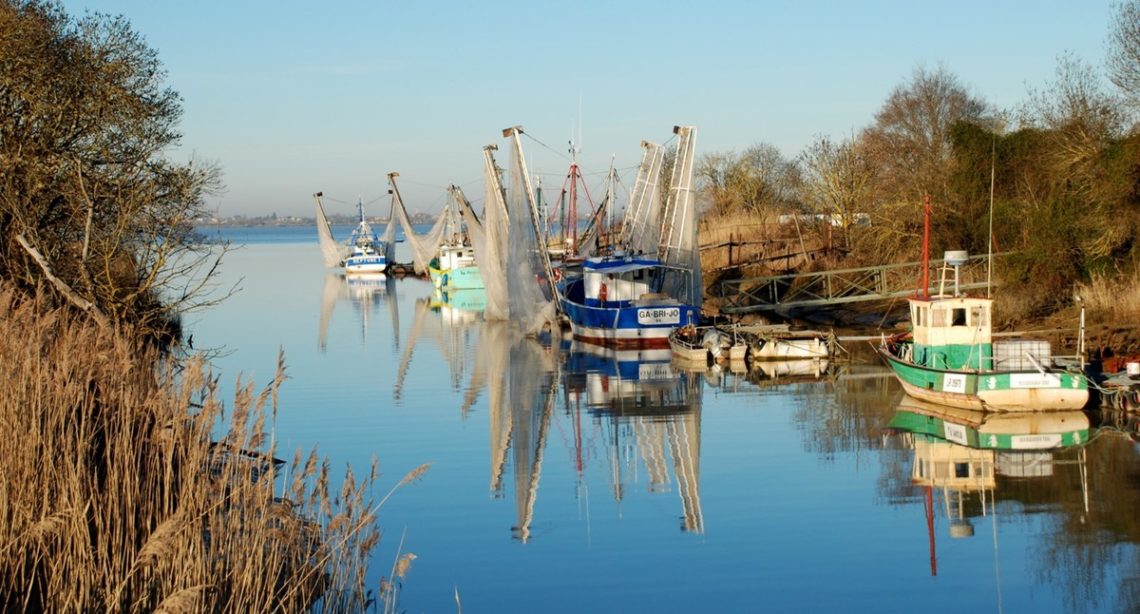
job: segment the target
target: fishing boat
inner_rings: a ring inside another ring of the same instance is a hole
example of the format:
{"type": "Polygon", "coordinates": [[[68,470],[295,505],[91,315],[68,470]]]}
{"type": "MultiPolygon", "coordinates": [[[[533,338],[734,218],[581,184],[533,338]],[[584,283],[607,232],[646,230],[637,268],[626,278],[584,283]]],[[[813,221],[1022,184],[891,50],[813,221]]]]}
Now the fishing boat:
{"type": "Polygon", "coordinates": [[[669,334],[678,327],[698,324],[703,290],[700,281],[699,253],[696,248],[695,204],[692,193],[692,173],[696,128],[678,126],[673,129],[679,136],[678,152],[664,213],[658,215],[656,207],[640,207],[639,203],[656,200],[663,151],[660,145],[643,142],[644,154],[623,226],[622,248],[609,255],[588,257],[581,264],[581,275],[565,276],[558,286],[560,305],[576,340],[614,348],[669,348],[669,334]],[[634,243],[646,239],[629,231],[636,227],[653,229],[654,243],[634,243]]]}
{"type": "Polygon", "coordinates": [[[390,223],[384,239],[380,238],[367,221],[364,215],[364,204],[362,200],[357,202],[358,222],[345,245],[338,244],[333,237],[330,225],[321,200],[323,192],[317,192],[314,196],[317,206],[317,224],[319,244],[327,267],[342,266],[346,275],[366,274],[371,275],[387,273],[391,253],[392,233],[393,228],[390,223]]]}
{"type": "Polygon", "coordinates": [[[595,257],[586,259],[582,265],[582,275],[568,280],[561,288],[562,307],[570,323],[574,340],[622,349],[644,348],[669,349],[669,334],[679,326],[698,323],[699,310],[661,292],[667,273],[674,270],[653,257],[595,257]]]}
{"type": "Polygon", "coordinates": [[[992,331],[993,299],[965,296],[960,293],[959,267],[967,261],[966,251],[946,251],[938,295],[929,295],[929,204],[927,200],[925,218],[922,279],[918,296],[909,299],[911,331],[882,338],[876,350],[890,367],[908,395],[921,400],[965,409],[1003,411],[1071,410],[1084,408],[1089,398],[1087,377],[1080,368],[1084,363],[1078,355],[1077,365],[1063,365],[1053,358],[1049,342],[1045,340],[1014,339],[994,341],[992,331]],[[947,293],[947,275],[952,274],[953,293],[947,293]]]}
{"type": "Polygon", "coordinates": [[[992,338],[992,299],[960,296],[954,294],[909,299],[912,331],[881,338],[877,351],[892,370],[908,395],[921,400],[966,409],[1000,411],[1070,410],[1083,408],[1089,399],[1087,377],[1078,369],[1060,366],[1052,359],[1049,341],[1015,339],[996,341],[992,338]]]}
{"type": "Polygon", "coordinates": [[[373,275],[386,272],[388,267],[387,252],[385,244],[373,230],[365,218],[363,211],[363,202],[358,202],[357,206],[359,219],[349,238],[351,252],[344,260],[345,275],[364,274],[373,275]]]}
{"type": "MultiPolygon", "coordinates": [[[[396,180],[400,173],[393,172],[388,174],[394,215],[403,227],[404,234],[413,251],[413,264],[416,274],[429,276],[435,288],[445,292],[459,290],[482,289],[484,285],[476,260],[474,248],[461,212],[462,208],[471,208],[460,187],[453,185],[448,186],[448,196],[445,206],[436,222],[426,235],[416,234],[404,204],[396,180]]],[[[478,219],[473,217],[473,223],[478,224],[478,219]]]]}
{"type": "Polygon", "coordinates": [[[457,236],[451,240],[439,246],[438,255],[429,262],[429,274],[435,288],[443,291],[470,290],[480,290],[484,287],[472,246],[463,238],[457,236]]]}

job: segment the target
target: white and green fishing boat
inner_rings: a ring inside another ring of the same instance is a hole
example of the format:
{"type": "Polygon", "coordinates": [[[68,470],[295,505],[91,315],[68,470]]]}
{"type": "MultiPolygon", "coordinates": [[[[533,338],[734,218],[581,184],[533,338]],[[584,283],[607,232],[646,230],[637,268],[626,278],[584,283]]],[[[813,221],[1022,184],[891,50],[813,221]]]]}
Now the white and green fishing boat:
{"type": "Polygon", "coordinates": [[[959,408],[992,411],[1074,410],[1084,408],[1089,398],[1087,378],[1079,367],[1082,361],[1063,367],[1053,358],[1049,341],[1016,339],[995,341],[991,332],[993,299],[958,295],[957,265],[965,259],[965,252],[947,252],[947,262],[955,271],[953,295],[922,296],[909,299],[911,331],[882,339],[877,350],[894,372],[907,394],[920,400],[959,408]]]}

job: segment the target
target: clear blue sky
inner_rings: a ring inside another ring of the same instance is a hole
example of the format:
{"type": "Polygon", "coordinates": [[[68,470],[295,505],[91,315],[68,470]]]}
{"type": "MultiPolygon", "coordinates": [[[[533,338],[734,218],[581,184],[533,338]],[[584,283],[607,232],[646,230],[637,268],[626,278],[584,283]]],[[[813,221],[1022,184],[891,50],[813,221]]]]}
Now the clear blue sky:
{"type": "MultiPolygon", "coordinates": [[[[532,171],[544,173],[547,188],[558,190],[569,161],[564,153],[581,111],[581,166],[595,178],[605,172],[613,154],[622,169],[637,165],[641,140],[667,141],[674,123],[698,126],[697,153],[739,151],[760,141],[776,145],[786,157],[795,157],[818,133],[842,138],[870,124],[893,87],[907,80],[915,68],[944,66],[976,95],[1001,108],[1015,107],[1053,78],[1058,56],[1068,51],[1099,68],[1103,66],[1110,15],[1110,1],[1001,0],[944,2],[902,1],[700,1],[577,2],[277,1],[65,0],[64,7],[76,16],[87,10],[124,15],[159,53],[172,85],[184,97],[183,147],[171,155],[215,160],[224,168],[227,191],[209,203],[220,215],[313,214],[312,193],[320,190],[339,201],[372,200],[386,194],[386,172],[400,171],[400,189],[411,211],[439,210],[447,183],[460,183],[472,201],[482,201],[482,146],[504,143],[500,129],[517,124],[549,148],[523,141],[532,171]]],[[[371,212],[386,214],[386,197],[371,212]]]]}

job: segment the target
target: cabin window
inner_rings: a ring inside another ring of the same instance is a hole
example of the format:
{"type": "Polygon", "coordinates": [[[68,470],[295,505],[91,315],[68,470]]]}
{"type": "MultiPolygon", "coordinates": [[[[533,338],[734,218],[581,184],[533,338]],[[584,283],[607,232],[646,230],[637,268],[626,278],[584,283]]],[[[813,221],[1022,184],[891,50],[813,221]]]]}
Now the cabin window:
{"type": "Polygon", "coordinates": [[[640,280],[644,279],[644,275],[645,271],[644,269],[638,269],[633,272],[632,278],[635,280],[640,280]]]}
{"type": "Polygon", "coordinates": [[[929,323],[930,326],[940,327],[946,325],[946,310],[942,309],[931,309],[931,319],[929,323]]]}
{"type": "Polygon", "coordinates": [[[968,462],[955,462],[954,465],[954,477],[959,478],[966,478],[970,477],[970,466],[968,462]]]}
{"type": "Polygon", "coordinates": [[[952,311],[952,319],[951,326],[967,326],[966,309],[964,308],[954,308],[952,311]]]}

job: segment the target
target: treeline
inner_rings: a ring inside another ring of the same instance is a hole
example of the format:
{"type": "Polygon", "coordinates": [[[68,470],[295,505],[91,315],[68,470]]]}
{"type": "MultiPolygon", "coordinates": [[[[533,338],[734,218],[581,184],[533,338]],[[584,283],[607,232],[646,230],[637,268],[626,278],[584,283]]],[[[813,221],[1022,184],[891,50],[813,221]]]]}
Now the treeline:
{"type": "MultiPolygon", "coordinates": [[[[227,412],[217,393],[218,381],[201,357],[178,353],[181,313],[212,302],[205,292],[224,250],[197,240],[192,224],[204,215],[204,198],[221,185],[216,165],[171,161],[165,154],[179,141],[180,97],[166,86],[158,56],[123,18],[94,14],[72,19],[56,2],[0,0],[0,458],[0,600],[6,611],[348,611],[396,608],[396,584],[365,585],[367,562],[380,537],[372,494],[377,468],[357,480],[350,471],[336,487],[327,461],[298,451],[289,466],[276,459],[271,428],[284,366],[264,391],[242,382],[227,412]]],[[[405,573],[410,557],[399,560],[396,576],[405,573]]]]}
{"type": "Polygon", "coordinates": [[[985,254],[988,249],[1015,253],[1001,262],[1001,282],[1014,293],[1031,294],[1027,310],[1041,315],[1070,300],[1074,286],[1098,278],[1132,278],[1140,252],[1135,238],[1140,227],[1140,130],[1135,122],[1140,105],[1140,0],[1117,6],[1111,30],[1107,83],[1096,68],[1069,54],[1058,61],[1055,80],[1041,90],[1029,92],[1025,103],[1015,109],[996,109],[971,92],[947,68],[919,69],[890,93],[870,125],[844,138],[820,136],[794,158],[786,158],[773,146],[762,143],[740,152],[706,154],[697,166],[708,218],[754,216],[773,221],[779,213],[820,214],[829,221],[804,230],[830,234],[835,260],[827,265],[857,266],[918,259],[921,247],[923,199],[930,197],[934,212],[932,251],[935,258],[946,248],[985,254]]]}
{"type": "Polygon", "coordinates": [[[0,2],[0,275],[14,289],[29,296],[38,293],[86,313],[105,326],[128,325],[162,344],[179,336],[179,313],[204,301],[202,290],[218,256],[194,238],[192,222],[205,214],[204,198],[221,187],[219,167],[197,161],[178,163],[163,155],[181,139],[176,127],[182,113],[180,96],[164,84],[165,75],[157,54],[124,18],[93,14],[74,20],[55,2],[8,0],[0,2]]]}

